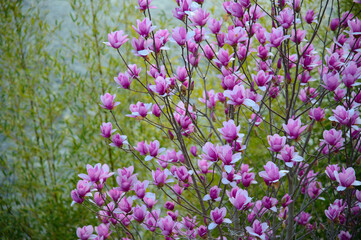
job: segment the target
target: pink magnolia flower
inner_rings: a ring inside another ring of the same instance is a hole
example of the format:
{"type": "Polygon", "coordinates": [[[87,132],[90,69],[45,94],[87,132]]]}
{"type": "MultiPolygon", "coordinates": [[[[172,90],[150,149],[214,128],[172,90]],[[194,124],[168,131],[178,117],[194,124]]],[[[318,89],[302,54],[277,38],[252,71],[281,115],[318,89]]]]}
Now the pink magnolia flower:
{"type": "Polygon", "coordinates": [[[146,103],[141,102],[137,102],[137,104],[131,104],[129,108],[131,112],[131,114],[128,114],[125,116],[135,118],[140,120],[144,118],[149,114],[151,114],[150,108],[151,110],[152,103],[144,104],[146,103]]]}
{"type": "Polygon", "coordinates": [[[112,139],[112,143],[108,144],[111,146],[112,146],[116,147],[121,148],[124,144],[127,145],[129,144],[127,140],[126,141],[127,137],[126,135],[121,135],[118,133],[114,135],[113,135],[112,139]]]}
{"type": "Polygon", "coordinates": [[[160,144],[158,140],[154,140],[156,141],[151,142],[148,144],[146,144],[147,149],[149,150],[146,152],[150,154],[145,157],[145,161],[149,161],[164,151],[165,151],[165,148],[159,148],[160,146],[160,144]]]}
{"type": "Polygon", "coordinates": [[[312,199],[318,199],[325,200],[324,198],[319,196],[322,192],[323,191],[322,184],[321,182],[314,181],[310,183],[309,183],[307,187],[307,193],[310,197],[312,199]]]}
{"type": "Polygon", "coordinates": [[[220,32],[222,25],[223,21],[222,17],[218,22],[216,19],[212,18],[210,18],[207,23],[208,23],[208,26],[210,30],[213,34],[217,34],[220,32]]]}
{"type": "Polygon", "coordinates": [[[243,85],[239,86],[240,85],[236,85],[233,90],[227,90],[224,92],[224,96],[228,97],[229,99],[227,103],[233,105],[237,106],[244,105],[250,107],[251,107],[255,110],[253,111],[259,111],[259,106],[252,100],[248,98],[247,99],[247,94],[245,89],[243,85]]]}
{"type": "Polygon", "coordinates": [[[198,160],[198,166],[200,170],[200,171],[202,174],[206,174],[211,172],[213,171],[209,170],[209,168],[212,164],[212,161],[211,163],[204,159],[202,160],[198,160]]]}
{"type": "Polygon", "coordinates": [[[316,89],[311,87],[307,87],[305,88],[300,90],[299,98],[302,102],[306,103],[310,102],[313,103],[317,100],[314,99],[318,96],[318,93],[316,89]]]}
{"type": "Polygon", "coordinates": [[[91,165],[87,164],[87,167],[86,165],[88,175],[84,174],[80,174],[78,175],[79,177],[92,183],[98,183],[98,182],[102,184],[103,183],[110,177],[115,173],[113,172],[109,172],[109,166],[106,164],[102,165],[99,163],[92,167],[91,165]]]}
{"type": "MultiPolygon", "coordinates": [[[[148,208],[152,209],[154,205],[158,202],[158,199],[157,201],[154,193],[148,193],[143,199],[148,208]]],[[[156,210],[159,211],[160,213],[160,210],[156,210]]],[[[159,217],[159,212],[158,215],[159,217]]]]}
{"type": "MultiPolygon", "coordinates": [[[[346,87],[349,88],[361,85],[361,82],[357,82],[355,81],[361,77],[361,67],[358,67],[356,63],[357,62],[352,61],[350,62],[349,62],[342,73],[342,80],[346,87]]],[[[361,21],[358,22],[361,24],[361,21]]],[[[360,35],[361,37],[361,32],[360,35]]]]}
{"type": "Polygon", "coordinates": [[[73,202],[71,204],[72,207],[75,203],[79,203],[79,204],[83,203],[83,202],[85,198],[93,195],[90,193],[92,184],[87,180],[79,180],[77,184],[77,189],[72,191],[71,192],[71,196],[73,200],[73,202]]]}
{"type": "Polygon", "coordinates": [[[361,182],[356,180],[355,172],[354,168],[350,167],[346,169],[343,166],[342,170],[343,171],[339,173],[336,171],[334,171],[334,175],[336,179],[336,180],[339,184],[338,188],[337,186],[337,191],[343,191],[347,188],[353,186],[360,186],[361,184],[361,182]]]}
{"type": "Polygon", "coordinates": [[[131,166],[127,168],[123,167],[123,169],[117,169],[118,175],[116,179],[116,180],[119,186],[119,190],[124,191],[122,192],[127,192],[133,189],[134,184],[139,181],[137,179],[137,174],[133,174],[134,170],[134,168],[135,167],[131,166]]]}
{"type": "Polygon", "coordinates": [[[232,171],[233,167],[234,164],[241,159],[241,153],[239,153],[233,154],[233,149],[232,147],[228,145],[225,145],[221,147],[218,153],[221,160],[223,164],[221,165],[223,165],[226,172],[229,173],[232,171]]]}
{"type": "Polygon", "coordinates": [[[269,45],[271,47],[275,47],[275,48],[279,47],[281,43],[285,40],[291,36],[287,35],[284,35],[283,32],[283,28],[281,27],[277,28],[272,28],[271,33],[265,33],[266,37],[269,42],[268,46],[269,45]]]}
{"type": "Polygon", "coordinates": [[[287,29],[291,27],[293,23],[294,17],[293,10],[289,8],[286,8],[282,10],[276,18],[277,20],[277,21],[281,24],[279,25],[285,29],[287,29]]]}
{"type": "Polygon", "coordinates": [[[330,129],[332,130],[325,130],[323,133],[323,137],[324,139],[320,141],[323,142],[324,142],[329,145],[337,148],[341,148],[342,147],[344,142],[344,138],[342,138],[342,131],[340,130],[338,131],[334,129],[330,129]]]}
{"type": "Polygon", "coordinates": [[[292,31],[292,32],[290,40],[293,42],[297,43],[295,44],[300,44],[301,42],[305,40],[306,32],[306,30],[297,29],[297,30],[296,32],[293,28],[292,31]]]}
{"type": "Polygon", "coordinates": [[[268,135],[267,138],[268,142],[270,146],[268,149],[273,152],[280,152],[286,143],[286,137],[284,136],[282,137],[277,134],[272,135],[274,136],[268,135]]]}
{"type": "Polygon", "coordinates": [[[135,56],[142,57],[146,57],[151,51],[149,50],[150,42],[141,37],[138,39],[134,37],[131,42],[131,44],[133,48],[132,52],[133,52],[135,56]]]}
{"type": "Polygon", "coordinates": [[[280,154],[277,155],[277,158],[284,161],[286,166],[292,168],[295,163],[303,161],[303,157],[299,156],[297,151],[296,153],[295,150],[294,146],[285,145],[281,151],[280,154]]]}
{"type": "Polygon", "coordinates": [[[352,239],[352,235],[347,231],[343,231],[343,230],[337,235],[339,240],[350,240],[352,239]]]}
{"type": "Polygon", "coordinates": [[[221,66],[228,66],[229,62],[233,60],[234,59],[233,57],[234,53],[233,53],[230,55],[228,50],[224,50],[222,47],[217,54],[217,59],[212,60],[220,67],[221,66]]]}
{"type": "Polygon", "coordinates": [[[224,139],[229,143],[231,143],[238,138],[240,134],[239,133],[241,126],[236,126],[234,122],[235,121],[231,119],[231,120],[223,122],[223,128],[219,128],[218,131],[222,134],[224,139]]]}
{"type": "Polygon", "coordinates": [[[139,7],[135,7],[141,11],[144,11],[149,8],[150,9],[155,8],[157,7],[153,6],[150,5],[153,0],[138,0],[138,3],[139,7]]]}
{"type": "Polygon", "coordinates": [[[142,182],[138,181],[135,181],[137,182],[133,185],[133,189],[136,195],[139,199],[143,199],[146,195],[146,190],[149,184],[149,181],[146,180],[142,182]]]}
{"type": "Polygon", "coordinates": [[[187,183],[190,177],[193,173],[193,171],[191,170],[186,170],[188,169],[184,166],[180,166],[176,171],[175,173],[175,177],[179,179],[181,181],[185,183],[187,183]]]}
{"type": "Polygon", "coordinates": [[[323,109],[320,107],[316,108],[314,108],[310,109],[309,113],[309,117],[314,120],[317,121],[322,121],[324,119],[325,115],[325,109],[323,109]]]}
{"type": "Polygon", "coordinates": [[[207,235],[207,227],[206,227],[202,225],[197,228],[197,233],[200,238],[205,238],[207,235]]]}
{"type": "Polygon", "coordinates": [[[174,226],[175,226],[175,222],[173,220],[170,216],[166,216],[166,217],[160,219],[158,225],[158,226],[161,230],[163,235],[166,236],[170,236],[172,234],[174,226]]]}
{"type": "Polygon", "coordinates": [[[141,71],[141,68],[138,68],[136,64],[129,64],[128,67],[127,72],[126,72],[129,77],[132,78],[138,78],[141,71]]]}
{"type": "Polygon", "coordinates": [[[203,197],[203,201],[208,201],[210,200],[218,202],[221,200],[220,193],[222,189],[217,186],[213,186],[211,189],[210,187],[209,194],[207,194],[203,197]]]}
{"type": "Polygon", "coordinates": [[[148,214],[147,207],[144,205],[140,205],[142,206],[137,205],[137,206],[133,208],[133,219],[140,223],[142,223],[148,214]]]}
{"type": "Polygon", "coordinates": [[[122,198],[118,204],[119,209],[123,212],[126,213],[130,213],[132,210],[133,201],[132,197],[127,197],[126,196],[122,197],[122,198]]]}
{"type": "Polygon", "coordinates": [[[354,109],[346,110],[345,107],[341,106],[337,106],[335,110],[332,110],[334,114],[333,116],[329,117],[329,120],[332,121],[340,123],[341,125],[345,125],[346,126],[351,127],[351,126],[356,128],[358,127],[354,125],[358,125],[361,124],[361,119],[360,119],[358,111],[354,109]]]}
{"type": "Polygon", "coordinates": [[[102,103],[101,107],[105,109],[111,110],[115,107],[121,103],[119,102],[114,102],[114,98],[116,97],[115,93],[114,95],[108,94],[110,93],[105,93],[105,95],[101,95],[100,100],[101,98],[102,103]]]}
{"type": "Polygon", "coordinates": [[[256,220],[255,219],[251,227],[247,226],[246,229],[249,234],[254,237],[264,240],[266,239],[266,235],[265,233],[266,231],[269,227],[267,223],[261,223],[260,221],[256,220]]]}
{"type": "Polygon", "coordinates": [[[236,46],[238,43],[246,41],[248,38],[246,31],[245,32],[244,28],[239,27],[235,27],[237,28],[229,29],[227,34],[226,37],[225,43],[229,44],[231,46],[236,46]]]}
{"type": "Polygon", "coordinates": [[[108,34],[108,42],[103,42],[108,46],[110,46],[116,49],[120,48],[123,44],[129,40],[127,37],[129,35],[122,35],[125,33],[121,30],[119,31],[112,32],[108,34]]]}
{"type": "Polygon", "coordinates": [[[170,83],[169,79],[166,78],[166,79],[161,76],[158,76],[155,80],[155,85],[148,86],[152,91],[157,93],[162,97],[164,97],[170,94],[170,83]]]}
{"type": "Polygon", "coordinates": [[[199,99],[202,103],[206,103],[207,107],[211,109],[214,109],[215,106],[217,101],[219,100],[216,97],[215,92],[213,89],[209,91],[207,91],[207,98],[206,100],[206,95],[204,91],[203,94],[203,98],[199,98],[199,99]]]}
{"type": "Polygon", "coordinates": [[[361,19],[360,21],[357,17],[351,20],[348,20],[347,23],[350,29],[349,34],[353,35],[355,38],[356,36],[356,38],[361,36],[361,19]]]}
{"type": "Polygon", "coordinates": [[[297,139],[305,129],[306,129],[308,125],[306,125],[301,127],[302,122],[301,121],[299,118],[295,120],[293,119],[289,119],[287,125],[285,124],[283,124],[283,128],[287,134],[290,139],[297,139]]]}
{"type": "Polygon", "coordinates": [[[210,212],[210,215],[212,222],[209,224],[208,229],[211,230],[220,225],[223,223],[228,223],[228,224],[232,223],[230,219],[226,218],[223,218],[226,216],[227,212],[226,208],[224,207],[220,208],[220,210],[217,206],[215,209],[210,212]]]}
{"type": "Polygon", "coordinates": [[[163,171],[159,168],[158,167],[156,171],[152,171],[153,184],[157,186],[158,187],[162,187],[167,183],[173,182],[173,179],[167,179],[170,174],[171,176],[171,174],[168,169],[166,169],[163,171]]]}
{"type": "Polygon", "coordinates": [[[96,237],[97,236],[93,234],[93,226],[91,225],[87,225],[89,226],[83,226],[82,228],[78,227],[76,233],[78,238],[80,239],[78,240],[86,240],[91,239],[96,237]]]}
{"type": "Polygon", "coordinates": [[[105,193],[101,195],[99,192],[96,192],[94,195],[94,202],[100,207],[105,203],[104,199],[106,199],[106,195],[105,193]]]}
{"type": "Polygon", "coordinates": [[[330,91],[335,91],[340,84],[340,78],[338,73],[335,74],[331,73],[326,73],[325,75],[324,73],[322,79],[325,84],[326,85],[322,85],[324,88],[330,91]]]}
{"type": "Polygon", "coordinates": [[[241,175],[241,181],[243,185],[243,186],[247,188],[248,187],[252,184],[257,184],[257,181],[255,181],[255,173],[247,172],[243,172],[241,175]]]}
{"type": "Polygon", "coordinates": [[[251,202],[252,198],[248,196],[248,194],[247,190],[238,189],[235,195],[235,196],[230,197],[229,200],[232,204],[237,210],[244,210],[248,208],[248,204],[251,202]]]}
{"type": "Polygon", "coordinates": [[[254,80],[258,87],[261,91],[265,91],[267,87],[268,84],[272,78],[272,77],[273,76],[269,75],[262,70],[260,70],[257,74],[256,76],[252,74],[252,79],[254,80]]]}
{"type": "Polygon", "coordinates": [[[110,138],[112,133],[116,131],[116,129],[112,129],[112,123],[110,122],[106,123],[104,121],[100,127],[101,131],[101,134],[100,135],[105,138],[110,138]]]}
{"type": "Polygon", "coordinates": [[[334,172],[336,171],[337,173],[340,169],[341,168],[337,165],[339,164],[334,164],[336,165],[331,165],[327,166],[325,172],[326,174],[331,180],[336,181],[336,178],[334,172]]]}
{"type": "Polygon", "coordinates": [[[157,117],[159,118],[160,117],[162,112],[161,110],[164,106],[165,105],[159,107],[157,104],[154,104],[152,108],[152,114],[157,117]]]}
{"type": "Polygon", "coordinates": [[[129,78],[129,76],[126,72],[126,74],[122,73],[120,73],[119,72],[118,77],[114,77],[115,82],[119,85],[120,85],[120,88],[127,89],[129,89],[130,85],[132,81],[132,78],[129,78]]]}
{"type": "Polygon", "coordinates": [[[198,9],[191,13],[190,20],[192,21],[192,25],[195,26],[203,26],[207,23],[210,13],[209,13],[205,10],[201,8],[198,8],[198,9]]]}
{"type": "Polygon", "coordinates": [[[312,217],[311,214],[304,212],[303,210],[299,215],[295,217],[295,221],[300,225],[304,225],[303,226],[307,225],[312,217]]]}
{"type": "Polygon", "coordinates": [[[332,31],[336,31],[340,24],[339,18],[336,18],[332,19],[330,24],[330,28],[332,31]]]}
{"type": "Polygon", "coordinates": [[[134,25],[132,26],[135,31],[141,36],[145,38],[147,38],[150,32],[151,32],[157,27],[153,26],[152,25],[152,21],[148,18],[147,17],[142,20],[144,21],[140,21],[139,19],[136,20],[137,26],[136,28],[134,25]]]}
{"type": "Polygon", "coordinates": [[[221,148],[217,145],[218,146],[214,146],[211,142],[207,142],[202,148],[203,152],[204,152],[201,156],[203,159],[208,160],[214,162],[218,161],[219,159],[219,157],[218,153],[220,149],[221,148]]]}
{"type": "Polygon", "coordinates": [[[187,32],[185,28],[182,25],[181,27],[177,27],[172,30],[172,38],[178,45],[183,46],[185,45],[187,40],[188,40],[189,36],[189,34],[187,37],[187,32]]]}
{"type": "Polygon", "coordinates": [[[98,235],[98,237],[102,237],[100,238],[105,239],[107,238],[111,235],[112,231],[109,231],[109,224],[110,226],[109,222],[108,224],[101,223],[103,224],[98,225],[100,226],[95,227],[95,229],[98,235]]]}
{"type": "Polygon", "coordinates": [[[287,174],[288,172],[287,170],[283,170],[279,171],[279,170],[275,163],[268,161],[266,165],[264,165],[264,167],[265,171],[263,171],[259,172],[259,176],[263,178],[266,184],[266,185],[270,185],[279,181],[280,179],[281,178],[287,174]]]}
{"type": "Polygon", "coordinates": [[[305,13],[304,19],[308,24],[317,23],[317,19],[316,18],[317,14],[315,14],[315,12],[313,10],[309,9],[308,11],[307,9],[306,15],[305,13]]]}
{"type": "Polygon", "coordinates": [[[265,208],[274,211],[272,212],[277,212],[277,210],[276,206],[278,202],[278,201],[276,198],[272,198],[267,196],[264,196],[262,200],[262,204],[265,208]]]}

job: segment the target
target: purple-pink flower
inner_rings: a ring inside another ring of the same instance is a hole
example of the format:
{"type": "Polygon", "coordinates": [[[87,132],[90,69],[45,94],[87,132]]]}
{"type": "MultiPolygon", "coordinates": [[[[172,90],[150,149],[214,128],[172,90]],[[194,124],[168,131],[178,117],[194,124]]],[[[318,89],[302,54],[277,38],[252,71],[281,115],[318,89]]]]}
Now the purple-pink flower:
{"type": "Polygon", "coordinates": [[[287,125],[285,124],[283,124],[283,128],[290,139],[298,139],[298,138],[301,134],[307,127],[307,125],[303,126],[301,126],[302,124],[301,120],[299,118],[295,120],[291,118],[290,120],[289,118],[287,125]]]}
{"type": "Polygon", "coordinates": [[[350,167],[346,169],[343,166],[342,170],[343,171],[339,173],[336,171],[334,171],[334,175],[336,179],[336,180],[339,184],[338,188],[337,186],[337,191],[343,191],[347,188],[353,186],[360,186],[361,184],[361,182],[357,180],[356,179],[355,172],[354,168],[350,167]]]}
{"type": "Polygon", "coordinates": [[[232,223],[230,219],[226,218],[225,217],[227,213],[227,211],[225,207],[220,208],[220,210],[217,206],[215,209],[210,212],[210,215],[212,222],[209,224],[208,229],[211,230],[220,225],[223,223],[228,223],[228,224],[232,223]]]}
{"type": "Polygon", "coordinates": [[[122,35],[125,33],[121,30],[119,31],[112,32],[108,34],[108,42],[103,42],[108,46],[110,46],[116,49],[120,48],[123,44],[129,40],[127,37],[129,35],[122,35]]]}
{"type": "Polygon", "coordinates": [[[274,183],[277,183],[280,179],[281,178],[287,174],[288,172],[287,170],[283,170],[279,171],[279,170],[275,163],[268,161],[266,165],[264,165],[264,167],[265,171],[263,171],[259,172],[259,176],[263,178],[266,184],[266,185],[270,185],[274,183]]]}
{"type": "Polygon", "coordinates": [[[101,95],[100,100],[101,98],[102,105],[99,105],[103,108],[106,109],[111,110],[115,107],[121,103],[119,102],[114,102],[114,98],[116,97],[115,93],[114,95],[108,94],[110,93],[105,93],[105,95],[101,95]]]}

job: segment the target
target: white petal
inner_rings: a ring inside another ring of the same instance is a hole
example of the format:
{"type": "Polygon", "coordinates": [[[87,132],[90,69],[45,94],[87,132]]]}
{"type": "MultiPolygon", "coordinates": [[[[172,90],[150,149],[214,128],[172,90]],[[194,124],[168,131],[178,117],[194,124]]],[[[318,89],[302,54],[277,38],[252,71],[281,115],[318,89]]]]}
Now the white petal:
{"type": "Polygon", "coordinates": [[[227,173],[230,173],[232,171],[233,167],[230,165],[225,165],[224,168],[227,173]]]}
{"type": "Polygon", "coordinates": [[[215,228],[216,226],[217,228],[217,224],[213,222],[209,224],[208,229],[211,230],[215,228]]]}

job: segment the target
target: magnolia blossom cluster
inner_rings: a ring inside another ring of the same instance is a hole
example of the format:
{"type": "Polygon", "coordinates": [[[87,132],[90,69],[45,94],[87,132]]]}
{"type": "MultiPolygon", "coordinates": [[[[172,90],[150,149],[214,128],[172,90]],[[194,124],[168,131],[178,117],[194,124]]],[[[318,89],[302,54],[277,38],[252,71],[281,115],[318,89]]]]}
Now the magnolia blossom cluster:
{"type": "Polygon", "coordinates": [[[112,114],[114,122],[102,123],[100,135],[113,147],[110,151],[124,151],[137,162],[131,165],[127,159],[118,162],[122,168],[111,170],[107,164],[86,165],[87,173],[78,175],[81,179],[71,194],[74,203],[92,206],[100,225],[79,227],[76,233],[79,239],[141,239],[149,234],[156,238],[175,239],[297,239],[310,238],[355,239],[360,236],[361,212],[360,170],[361,156],[361,120],[360,116],[361,94],[361,20],[349,11],[327,20],[326,13],[332,16],[337,12],[329,2],[314,9],[309,8],[300,0],[277,0],[272,3],[272,10],[269,14],[263,6],[249,0],[224,1],[222,18],[212,17],[203,0],[177,0],[172,13],[178,25],[171,29],[160,29],[155,26],[157,19],[151,16],[152,0],[138,0],[137,7],[144,17],[134,22],[135,37],[129,38],[122,30],[109,33],[106,45],[116,49],[125,67],[114,79],[122,94],[139,92],[139,101],[129,106],[130,113],[124,119],[128,121],[140,121],[154,131],[154,139],[135,139],[129,129],[123,129],[117,115],[117,108],[129,108],[115,100],[116,94],[106,93],[100,97],[101,107],[112,114]],[[128,64],[123,56],[125,46],[131,48],[135,57],[140,60],[138,64],[128,64]],[[106,181],[111,177],[116,177],[116,181],[106,181]],[[327,34],[321,31],[331,29],[327,34]]]}

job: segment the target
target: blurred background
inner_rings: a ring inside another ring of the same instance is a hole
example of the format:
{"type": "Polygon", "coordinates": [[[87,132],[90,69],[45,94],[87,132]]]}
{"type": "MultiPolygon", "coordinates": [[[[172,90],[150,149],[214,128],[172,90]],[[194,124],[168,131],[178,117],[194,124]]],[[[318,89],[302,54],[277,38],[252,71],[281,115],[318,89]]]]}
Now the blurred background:
{"type": "MultiPolygon", "coordinates": [[[[132,26],[137,18],[143,19],[143,15],[135,7],[137,0],[65,0],[61,1],[49,0],[0,0],[0,74],[1,78],[0,145],[0,239],[75,239],[77,227],[90,224],[97,224],[97,220],[87,209],[77,205],[70,207],[71,202],[70,191],[75,188],[79,173],[85,173],[85,164],[107,163],[113,170],[133,163],[133,159],[119,151],[112,151],[104,140],[99,136],[101,123],[111,121],[110,116],[99,106],[101,94],[108,92],[117,94],[117,101],[121,101],[124,105],[116,109],[116,114],[120,116],[128,113],[128,104],[137,102],[137,96],[131,94],[121,95],[113,79],[121,71],[126,71],[115,51],[101,43],[107,40],[107,32],[123,29],[129,36],[135,36],[132,26]]],[[[170,29],[178,24],[172,17],[170,10],[176,8],[176,2],[171,0],[154,0],[152,5],[158,6],[152,13],[156,18],[156,27],[170,29]]],[[[120,123],[128,132],[129,137],[140,135],[147,139],[153,139],[145,124],[134,121],[125,121],[120,123]]],[[[129,63],[140,63],[131,54],[131,46],[129,41],[122,50],[129,63]]],[[[213,0],[214,6],[207,9],[216,13],[221,11],[222,0],[213,0]]],[[[349,11],[352,1],[344,1],[344,8],[349,11]]],[[[361,11],[355,8],[351,11],[361,11]]]]}

